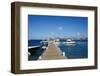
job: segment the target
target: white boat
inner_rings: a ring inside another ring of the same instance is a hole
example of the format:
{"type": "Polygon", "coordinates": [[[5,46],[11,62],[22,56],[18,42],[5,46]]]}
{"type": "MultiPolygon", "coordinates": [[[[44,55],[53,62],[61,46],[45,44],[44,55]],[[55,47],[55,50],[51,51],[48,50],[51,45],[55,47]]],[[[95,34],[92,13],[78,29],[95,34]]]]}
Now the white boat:
{"type": "Polygon", "coordinates": [[[39,42],[41,43],[48,43],[48,41],[44,40],[44,41],[39,42]]]}
{"type": "Polygon", "coordinates": [[[54,44],[59,45],[61,43],[59,42],[54,42],[54,44]]]}
{"type": "Polygon", "coordinates": [[[71,40],[73,39],[66,39],[68,40],[64,43],[71,44],[77,43],[74,41],[71,40]]]}
{"type": "Polygon", "coordinates": [[[60,39],[55,39],[54,42],[54,44],[59,45],[60,43],[60,39]]]}
{"type": "Polygon", "coordinates": [[[41,47],[39,46],[29,46],[28,49],[37,48],[41,47]]]}
{"type": "Polygon", "coordinates": [[[42,49],[46,49],[47,47],[46,46],[42,46],[42,49]]]}
{"type": "Polygon", "coordinates": [[[59,42],[61,40],[59,39],[55,39],[55,42],[59,42]]]}

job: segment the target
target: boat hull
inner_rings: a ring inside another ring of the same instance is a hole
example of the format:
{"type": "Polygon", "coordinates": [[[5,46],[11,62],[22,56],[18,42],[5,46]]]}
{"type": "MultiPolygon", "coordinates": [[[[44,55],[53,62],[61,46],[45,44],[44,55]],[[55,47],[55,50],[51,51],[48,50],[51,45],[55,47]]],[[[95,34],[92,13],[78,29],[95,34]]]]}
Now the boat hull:
{"type": "Polygon", "coordinates": [[[65,42],[63,43],[69,44],[73,44],[77,43],[73,41],[71,42],[65,42]]]}

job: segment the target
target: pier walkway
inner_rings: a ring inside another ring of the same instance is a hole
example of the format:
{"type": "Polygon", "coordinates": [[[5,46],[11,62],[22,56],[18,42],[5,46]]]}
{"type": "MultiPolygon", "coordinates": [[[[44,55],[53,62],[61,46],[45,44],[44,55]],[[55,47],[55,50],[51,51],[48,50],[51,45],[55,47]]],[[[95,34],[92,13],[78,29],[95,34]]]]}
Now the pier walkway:
{"type": "Polygon", "coordinates": [[[44,53],[42,55],[40,60],[47,60],[60,59],[66,59],[66,57],[62,55],[62,53],[54,43],[49,43],[48,47],[44,53]]]}

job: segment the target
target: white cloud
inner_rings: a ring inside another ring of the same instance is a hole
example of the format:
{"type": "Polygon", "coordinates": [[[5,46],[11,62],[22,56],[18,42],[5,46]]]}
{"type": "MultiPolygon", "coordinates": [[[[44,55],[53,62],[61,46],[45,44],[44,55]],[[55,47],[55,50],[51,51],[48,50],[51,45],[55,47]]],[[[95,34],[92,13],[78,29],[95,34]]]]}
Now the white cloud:
{"type": "Polygon", "coordinates": [[[59,26],[61,27],[58,27],[58,30],[63,30],[63,27],[59,26]]]}

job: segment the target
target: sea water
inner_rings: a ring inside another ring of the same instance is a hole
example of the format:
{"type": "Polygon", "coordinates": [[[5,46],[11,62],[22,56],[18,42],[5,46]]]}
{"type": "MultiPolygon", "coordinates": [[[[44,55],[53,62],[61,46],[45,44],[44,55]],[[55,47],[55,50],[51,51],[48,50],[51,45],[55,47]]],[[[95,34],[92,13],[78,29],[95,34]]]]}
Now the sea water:
{"type": "Polygon", "coordinates": [[[73,59],[78,58],[76,59],[81,58],[88,58],[88,41],[86,40],[75,40],[76,43],[71,44],[63,43],[63,41],[61,42],[60,43],[58,46],[63,53],[65,53],[66,58],[71,59],[73,59]]]}
{"type": "MultiPolygon", "coordinates": [[[[61,52],[65,53],[65,57],[69,59],[75,59],[84,58],[88,58],[88,41],[86,40],[73,40],[77,43],[71,44],[63,43],[67,41],[63,40],[60,40],[60,45],[59,43],[58,47],[61,51],[61,52]]],[[[42,49],[42,46],[41,41],[43,40],[28,40],[28,46],[41,46],[39,48],[35,48],[31,50],[31,55],[28,55],[28,60],[38,60],[41,55],[45,52],[45,49],[42,49]]]]}
{"type": "Polygon", "coordinates": [[[28,40],[28,46],[40,46],[41,45],[41,41],[43,40],[38,39],[40,40],[36,39],[34,40],[28,40]]]}

